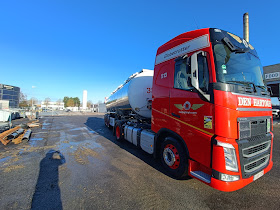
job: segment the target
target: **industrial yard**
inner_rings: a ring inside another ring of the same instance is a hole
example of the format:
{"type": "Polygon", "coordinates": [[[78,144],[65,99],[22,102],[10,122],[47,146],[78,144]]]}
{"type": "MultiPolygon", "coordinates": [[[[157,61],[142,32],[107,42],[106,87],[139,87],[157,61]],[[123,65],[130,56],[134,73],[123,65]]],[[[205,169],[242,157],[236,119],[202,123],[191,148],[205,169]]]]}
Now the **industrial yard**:
{"type": "MultiPolygon", "coordinates": [[[[279,209],[280,203],[279,199],[280,191],[279,175],[280,171],[279,159],[280,155],[279,145],[280,125],[275,120],[274,127],[274,141],[273,156],[274,166],[269,173],[240,190],[228,193],[216,190],[195,179],[176,180],[165,173],[158,160],[153,159],[152,156],[139,149],[127,141],[117,142],[111,131],[104,125],[103,114],[86,114],[71,116],[67,113],[63,116],[44,115],[39,121],[40,126],[32,128],[31,140],[16,144],[0,145],[0,172],[1,178],[0,191],[0,209],[115,209],[253,209],[279,209]]],[[[14,121],[14,123],[22,123],[23,119],[14,121]]]]}

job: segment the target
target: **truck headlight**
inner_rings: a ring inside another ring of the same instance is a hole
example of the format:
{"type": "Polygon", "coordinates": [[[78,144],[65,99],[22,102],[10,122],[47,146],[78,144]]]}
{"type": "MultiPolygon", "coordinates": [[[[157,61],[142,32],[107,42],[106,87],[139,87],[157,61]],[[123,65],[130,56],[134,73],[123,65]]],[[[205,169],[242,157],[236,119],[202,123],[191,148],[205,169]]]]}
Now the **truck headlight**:
{"type": "Polygon", "coordinates": [[[226,170],[231,171],[238,172],[238,166],[237,162],[236,153],[235,149],[232,144],[225,143],[217,141],[217,145],[223,147],[224,151],[225,160],[226,170]]]}

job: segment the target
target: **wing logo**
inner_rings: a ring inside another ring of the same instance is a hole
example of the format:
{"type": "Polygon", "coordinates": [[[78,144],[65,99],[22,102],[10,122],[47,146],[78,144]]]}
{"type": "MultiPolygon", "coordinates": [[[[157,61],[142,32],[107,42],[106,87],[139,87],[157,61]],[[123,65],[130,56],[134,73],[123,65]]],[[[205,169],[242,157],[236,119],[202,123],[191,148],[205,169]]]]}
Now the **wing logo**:
{"type": "Polygon", "coordinates": [[[195,111],[196,110],[202,107],[204,104],[196,104],[190,105],[192,104],[188,101],[186,101],[183,105],[181,104],[174,104],[175,107],[182,111],[186,111],[190,110],[190,109],[195,111]]]}

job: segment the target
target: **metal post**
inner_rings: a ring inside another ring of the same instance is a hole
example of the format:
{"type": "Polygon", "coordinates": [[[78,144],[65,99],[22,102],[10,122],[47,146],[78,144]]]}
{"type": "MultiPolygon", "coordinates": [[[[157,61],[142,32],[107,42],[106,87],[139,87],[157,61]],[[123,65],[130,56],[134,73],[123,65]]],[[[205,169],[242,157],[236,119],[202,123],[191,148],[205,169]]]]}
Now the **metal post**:
{"type": "Polygon", "coordinates": [[[249,15],[248,13],[244,13],[243,18],[243,37],[249,44],[249,15]]]}
{"type": "Polygon", "coordinates": [[[11,122],[11,119],[12,115],[10,111],[9,124],[10,130],[12,126],[11,122]]]}
{"type": "Polygon", "coordinates": [[[278,101],[280,101],[280,84],[278,82],[278,92],[279,90],[278,95],[278,101]]]}

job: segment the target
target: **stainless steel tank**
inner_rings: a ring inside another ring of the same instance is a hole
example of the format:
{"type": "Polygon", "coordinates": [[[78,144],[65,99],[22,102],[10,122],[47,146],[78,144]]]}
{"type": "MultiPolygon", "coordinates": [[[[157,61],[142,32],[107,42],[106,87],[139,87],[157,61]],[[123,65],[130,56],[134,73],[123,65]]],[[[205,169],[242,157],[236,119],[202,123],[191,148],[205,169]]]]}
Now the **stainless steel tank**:
{"type": "Polygon", "coordinates": [[[151,104],[152,96],[153,70],[142,69],[144,70],[132,75],[125,83],[117,88],[106,101],[106,106],[107,110],[112,111],[116,111],[116,109],[125,109],[130,108],[136,113],[143,117],[151,118],[151,109],[149,106],[150,102],[151,104]]]}

